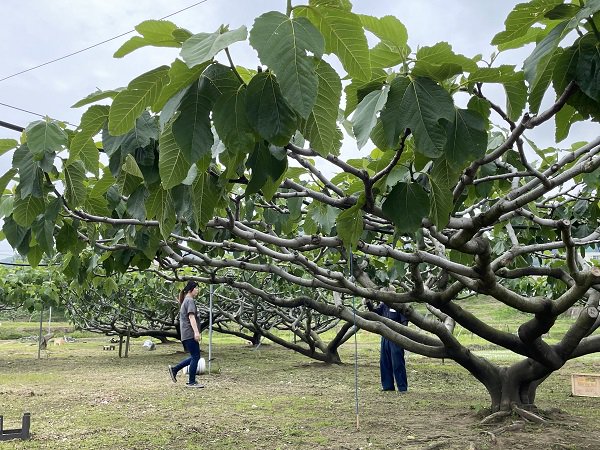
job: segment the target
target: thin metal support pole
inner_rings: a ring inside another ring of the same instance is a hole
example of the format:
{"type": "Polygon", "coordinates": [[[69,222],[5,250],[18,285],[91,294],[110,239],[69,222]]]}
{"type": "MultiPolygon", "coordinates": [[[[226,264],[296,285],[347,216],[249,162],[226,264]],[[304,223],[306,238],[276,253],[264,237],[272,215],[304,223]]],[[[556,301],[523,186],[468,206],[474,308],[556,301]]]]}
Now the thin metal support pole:
{"type": "MultiPolygon", "coordinates": [[[[358,352],[357,339],[358,329],[356,325],[356,315],[355,296],[352,296],[353,319],[354,325],[354,364],[355,386],[355,404],[356,424],[356,428],[358,431],[360,427],[359,414],[359,404],[358,381],[358,352]]],[[[352,252],[350,246],[347,253],[348,257],[349,279],[353,280],[352,252]]]]}
{"type": "Polygon", "coordinates": [[[42,305],[40,312],[40,316],[39,329],[38,352],[37,359],[41,359],[41,351],[43,335],[42,336],[43,330],[43,307],[42,305]]]}
{"type": "Polygon", "coordinates": [[[212,349],[213,315],[213,305],[214,285],[212,284],[210,285],[209,308],[209,333],[208,366],[208,373],[211,374],[212,349]]]}

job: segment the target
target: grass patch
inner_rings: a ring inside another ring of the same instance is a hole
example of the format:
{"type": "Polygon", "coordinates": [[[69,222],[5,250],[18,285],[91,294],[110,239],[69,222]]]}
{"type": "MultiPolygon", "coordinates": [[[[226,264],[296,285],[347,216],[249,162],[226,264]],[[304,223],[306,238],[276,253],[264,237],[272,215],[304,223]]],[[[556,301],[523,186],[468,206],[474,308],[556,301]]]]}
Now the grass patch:
{"type": "MultiPolygon", "coordinates": [[[[165,367],[185,357],[179,344],[160,344],[152,353],[142,349],[143,339],[133,339],[129,359],[119,359],[116,351],[102,351],[106,338],[88,338],[58,347],[51,346],[36,360],[37,346],[17,341],[0,341],[0,414],[4,415],[6,428],[19,427],[22,412],[31,411],[33,439],[29,442],[13,441],[0,445],[0,449],[137,448],[223,449],[240,448],[256,449],[385,448],[420,449],[440,440],[448,440],[447,448],[465,449],[473,442],[481,449],[490,448],[488,439],[476,425],[488,401],[484,388],[455,363],[437,361],[411,354],[408,358],[409,393],[379,392],[378,337],[362,331],[359,335],[358,381],[360,430],[356,430],[353,352],[353,343],[345,344],[340,351],[345,365],[329,366],[308,359],[275,345],[263,344],[256,350],[239,340],[215,335],[214,349],[222,371],[218,374],[199,376],[206,389],[190,391],[183,386],[184,375],[177,384],[170,383],[165,367]]],[[[596,357],[570,363],[547,380],[540,389],[538,396],[540,407],[559,407],[575,418],[566,426],[556,425],[549,427],[528,426],[523,432],[498,436],[498,448],[550,448],[554,442],[584,446],[595,442],[595,425],[600,418],[595,399],[570,397],[570,372],[600,371],[600,362],[596,357]]],[[[514,361],[515,355],[499,353],[498,362],[514,361]]]]}

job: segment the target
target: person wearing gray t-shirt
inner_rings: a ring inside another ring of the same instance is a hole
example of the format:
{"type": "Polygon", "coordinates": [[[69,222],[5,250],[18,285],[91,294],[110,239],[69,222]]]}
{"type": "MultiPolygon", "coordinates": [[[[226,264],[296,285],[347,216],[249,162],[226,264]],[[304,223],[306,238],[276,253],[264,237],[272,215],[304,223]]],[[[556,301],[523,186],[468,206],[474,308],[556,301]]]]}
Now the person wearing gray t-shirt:
{"type": "Polygon", "coordinates": [[[205,386],[196,382],[196,375],[199,359],[200,361],[200,350],[199,343],[200,337],[197,308],[194,300],[198,293],[198,283],[189,280],[185,287],[179,294],[180,312],[180,338],[185,350],[190,353],[190,356],[174,366],[168,365],[168,372],[173,382],[177,381],[177,373],[182,369],[189,365],[189,379],[185,386],[190,387],[201,388],[205,386]]]}

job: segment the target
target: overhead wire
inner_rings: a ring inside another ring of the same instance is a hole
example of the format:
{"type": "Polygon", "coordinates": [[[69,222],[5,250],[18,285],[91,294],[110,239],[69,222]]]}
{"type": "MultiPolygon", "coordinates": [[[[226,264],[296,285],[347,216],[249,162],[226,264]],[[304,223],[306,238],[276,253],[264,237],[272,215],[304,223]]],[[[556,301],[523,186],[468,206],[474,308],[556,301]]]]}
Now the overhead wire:
{"type": "MultiPolygon", "coordinates": [[[[118,35],[82,49],[54,59],[18,72],[10,75],[3,78],[0,78],[0,82],[7,80],[14,77],[28,72],[53,63],[59,61],[63,60],[70,57],[86,51],[104,44],[129,34],[130,34],[136,31],[134,29],[118,35]]],[[[163,20],[199,5],[208,1],[209,0],[201,0],[201,1],[160,18],[157,20],[163,20]]]]}
{"type": "Polygon", "coordinates": [[[13,109],[28,113],[34,115],[42,117],[46,117],[46,115],[44,115],[31,111],[21,108],[14,106],[1,102],[0,101],[0,105],[3,106],[13,109]]]}
{"type": "MultiPolygon", "coordinates": [[[[135,31],[134,29],[118,35],[106,40],[69,54],[26,69],[0,79],[0,82],[42,67],[78,54],[114,40],[131,33],[135,31]]],[[[191,5],[176,11],[160,18],[157,20],[163,20],[199,5],[208,1],[209,0],[202,0],[191,5]]],[[[49,116],[38,113],[1,102],[0,105],[44,118],[49,116]]],[[[22,132],[24,128],[18,125],[3,121],[0,121],[0,127],[7,128],[16,131],[22,132]]],[[[66,121],[58,119],[52,119],[54,120],[58,120],[70,126],[76,126],[66,121]]]]}
{"type": "MultiPolygon", "coordinates": [[[[0,101],[0,106],[2,106],[13,109],[30,114],[44,118],[49,117],[48,115],[45,115],[28,110],[11,105],[1,102],[0,101]]],[[[5,122],[0,121],[0,123],[5,124],[1,126],[12,129],[16,131],[23,131],[23,127],[5,122]],[[16,129],[20,127],[22,129],[16,129]]],[[[50,117],[50,119],[59,121],[67,125],[75,127],[77,126],[64,120],[56,119],[50,117]]]]}

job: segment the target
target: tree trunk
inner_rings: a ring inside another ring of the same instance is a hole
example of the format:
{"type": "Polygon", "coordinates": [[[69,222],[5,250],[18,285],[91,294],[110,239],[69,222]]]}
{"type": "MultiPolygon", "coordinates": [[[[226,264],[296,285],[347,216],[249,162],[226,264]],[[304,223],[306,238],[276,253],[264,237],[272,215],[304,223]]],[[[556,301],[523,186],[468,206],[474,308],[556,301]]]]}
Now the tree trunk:
{"type": "Polygon", "coordinates": [[[524,410],[530,411],[535,408],[535,400],[537,388],[553,371],[529,359],[525,359],[509,367],[501,368],[497,375],[497,379],[490,383],[484,383],[490,395],[491,403],[491,412],[504,411],[510,411],[517,407],[524,410]]]}
{"type": "Polygon", "coordinates": [[[485,386],[490,396],[490,409],[492,414],[502,411],[509,412],[517,408],[523,410],[530,411],[535,408],[534,403],[537,388],[555,369],[545,366],[529,358],[524,359],[506,367],[500,367],[467,351],[460,351],[455,354],[453,359],[466,369],[485,386]]]}
{"type": "Polygon", "coordinates": [[[326,359],[323,361],[327,364],[342,364],[341,359],[337,351],[337,349],[335,350],[328,349],[324,354],[326,359]]]}

